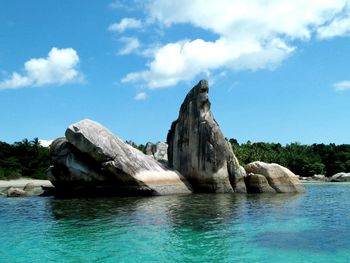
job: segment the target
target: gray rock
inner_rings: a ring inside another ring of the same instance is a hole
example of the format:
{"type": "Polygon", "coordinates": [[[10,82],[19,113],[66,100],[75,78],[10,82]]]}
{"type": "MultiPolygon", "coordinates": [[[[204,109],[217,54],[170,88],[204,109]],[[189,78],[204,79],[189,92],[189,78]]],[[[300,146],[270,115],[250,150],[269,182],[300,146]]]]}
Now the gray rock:
{"type": "Polygon", "coordinates": [[[267,180],[269,185],[278,193],[287,193],[304,192],[304,186],[300,182],[298,177],[288,169],[280,165],[273,163],[270,164],[258,161],[249,164],[245,166],[246,174],[251,174],[249,173],[263,175],[267,180]]]}
{"type": "Polygon", "coordinates": [[[245,183],[247,188],[247,192],[250,193],[276,193],[276,190],[271,187],[268,182],[268,181],[264,175],[249,173],[245,178],[245,183]]]}
{"type": "Polygon", "coordinates": [[[23,197],[27,196],[27,194],[23,189],[12,187],[10,187],[7,191],[7,197],[23,197]]]}
{"type": "Polygon", "coordinates": [[[49,168],[49,171],[47,175],[49,180],[55,185],[61,184],[67,182],[78,185],[82,183],[86,183],[96,181],[104,181],[104,177],[101,176],[101,172],[100,165],[86,154],[81,153],[71,144],[64,138],[58,138],[52,142],[50,149],[50,153],[51,159],[53,166],[49,168]]]}
{"type": "Polygon", "coordinates": [[[168,156],[167,152],[168,146],[166,143],[162,142],[158,142],[155,144],[149,142],[148,141],[145,147],[144,152],[146,155],[150,155],[154,157],[154,159],[163,163],[167,163],[168,161],[168,156]]]}
{"type": "Polygon", "coordinates": [[[114,195],[123,194],[143,194],[160,195],[180,193],[191,193],[191,189],[183,176],[174,171],[167,169],[161,164],[156,161],[153,157],[144,155],[143,153],[124,142],[113,134],[108,130],[96,122],[86,119],[72,125],[66,130],[66,138],[61,138],[57,139],[52,143],[50,152],[53,166],[48,170],[48,177],[55,186],[58,193],[70,192],[71,195],[77,195],[78,193],[89,194],[97,191],[101,194],[110,194],[114,195]]]}
{"type": "Polygon", "coordinates": [[[350,173],[340,172],[341,173],[337,173],[330,177],[329,181],[334,182],[350,182],[350,173]]]}
{"type": "Polygon", "coordinates": [[[143,151],[144,154],[153,156],[153,150],[154,144],[151,142],[147,142],[143,151]]]}
{"type": "Polygon", "coordinates": [[[320,174],[316,174],[312,176],[313,181],[314,180],[321,181],[326,181],[326,179],[325,175],[320,174]]]}
{"type": "Polygon", "coordinates": [[[39,186],[33,183],[30,183],[26,184],[26,185],[23,190],[26,192],[26,195],[31,196],[39,196],[43,194],[44,192],[44,191],[41,186],[39,186]]]}
{"type": "Polygon", "coordinates": [[[181,106],[178,119],[173,122],[167,136],[168,150],[169,166],[179,171],[190,183],[196,192],[246,192],[244,181],[245,171],[240,167],[237,159],[233,153],[231,145],[225,139],[221,131],[210,110],[210,103],[208,97],[208,81],[202,80],[189,92],[181,106]]]}

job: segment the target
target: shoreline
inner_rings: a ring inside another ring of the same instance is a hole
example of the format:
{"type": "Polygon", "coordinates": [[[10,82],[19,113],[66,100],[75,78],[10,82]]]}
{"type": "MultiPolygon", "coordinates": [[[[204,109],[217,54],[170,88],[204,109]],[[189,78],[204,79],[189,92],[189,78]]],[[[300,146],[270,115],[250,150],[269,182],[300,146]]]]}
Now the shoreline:
{"type": "Polygon", "coordinates": [[[350,182],[333,182],[329,181],[315,180],[300,180],[301,183],[306,184],[350,184],[350,182]]]}
{"type": "Polygon", "coordinates": [[[34,188],[40,188],[40,190],[42,186],[47,187],[53,187],[52,183],[48,180],[35,179],[29,178],[18,178],[20,179],[6,180],[0,180],[0,195],[6,195],[7,190],[12,187],[15,188],[23,189],[29,184],[34,188]]]}

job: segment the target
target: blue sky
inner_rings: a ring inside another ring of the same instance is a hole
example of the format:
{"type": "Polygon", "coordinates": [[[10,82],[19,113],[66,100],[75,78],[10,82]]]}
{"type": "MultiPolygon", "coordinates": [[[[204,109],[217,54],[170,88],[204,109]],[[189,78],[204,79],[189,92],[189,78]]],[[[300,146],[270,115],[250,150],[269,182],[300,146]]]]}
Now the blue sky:
{"type": "Polygon", "coordinates": [[[124,140],[130,139],[140,143],[151,141],[165,140],[171,122],[177,118],[179,107],[190,88],[203,78],[209,79],[212,110],[226,137],[235,138],[240,142],[248,141],[319,143],[350,143],[350,36],[350,0],[240,1],[236,0],[192,1],[149,0],[145,1],[101,1],[35,0],[29,1],[1,0],[0,14],[0,141],[11,142],[35,138],[49,140],[62,136],[68,125],[87,117],[101,123],[124,140]]]}

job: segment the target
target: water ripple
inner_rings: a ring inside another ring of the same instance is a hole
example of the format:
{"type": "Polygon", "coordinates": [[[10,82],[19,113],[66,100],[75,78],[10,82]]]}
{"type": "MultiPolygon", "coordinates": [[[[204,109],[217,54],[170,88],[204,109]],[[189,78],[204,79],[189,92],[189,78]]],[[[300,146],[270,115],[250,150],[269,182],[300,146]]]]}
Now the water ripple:
{"type": "Polygon", "coordinates": [[[70,199],[60,200],[49,198],[23,198],[16,199],[0,198],[0,262],[345,262],[350,256],[350,228],[349,224],[350,186],[336,184],[328,185],[308,185],[306,193],[299,195],[264,195],[205,194],[135,198],[70,199]]]}

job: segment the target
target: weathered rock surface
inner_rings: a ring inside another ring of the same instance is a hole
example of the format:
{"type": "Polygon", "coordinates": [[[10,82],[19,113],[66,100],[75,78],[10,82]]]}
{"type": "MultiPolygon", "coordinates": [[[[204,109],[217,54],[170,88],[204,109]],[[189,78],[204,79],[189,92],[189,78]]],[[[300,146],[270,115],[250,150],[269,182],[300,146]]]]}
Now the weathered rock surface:
{"type": "Polygon", "coordinates": [[[210,110],[210,103],[208,97],[208,81],[202,80],[189,92],[181,106],[178,119],[173,122],[167,136],[169,166],[178,171],[188,180],[196,192],[246,192],[246,188],[244,182],[245,171],[240,165],[232,150],[231,146],[225,139],[221,131],[210,110]]]}
{"type": "Polygon", "coordinates": [[[53,166],[51,166],[48,172],[48,176],[50,180],[55,186],[58,194],[68,194],[72,195],[85,194],[107,194],[105,195],[134,194],[159,195],[181,193],[191,193],[191,188],[183,177],[179,174],[166,168],[152,157],[146,155],[124,142],[98,123],[86,119],[72,125],[66,130],[66,138],[58,138],[52,143],[50,151],[53,166]]]}
{"type": "Polygon", "coordinates": [[[168,156],[167,152],[168,146],[166,143],[162,142],[158,142],[155,144],[154,144],[151,142],[147,142],[147,143],[144,150],[144,154],[153,156],[155,160],[159,161],[163,163],[167,163],[168,161],[168,156]]]}
{"type": "Polygon", "coordinates": [[[247,188],[247,192],[250,193],[276,193],[276,190],[271,187],[268,182],[268,181],[264,175],[258,174],[249,173],[245,178],[245,183],[247,188]]]}
{"type": "MultiPolygon", "coordinates": [[[[264,176],[267,180],[268,184],[278,193],[289,193],[304,192],[304,186],[300,182],[297,176],[288,169],[280,165],[273,163],[270,164],[258,161],[249,164],[245,166],[246,173],[249,174],[260,175],[264,176]]],[[[253,177],[254,184],[259,184],[260,182],[262,188],[266,183],[262,181],[256,180],[256,178],[262,178],[258,176],[253,177]]]]}
{"type": "Polygon", "coordinates": [[[350,173],[340,172],[341,173],[337,173],[330,177],[329,181],[334,182],[350,182],[350,173]]]}

